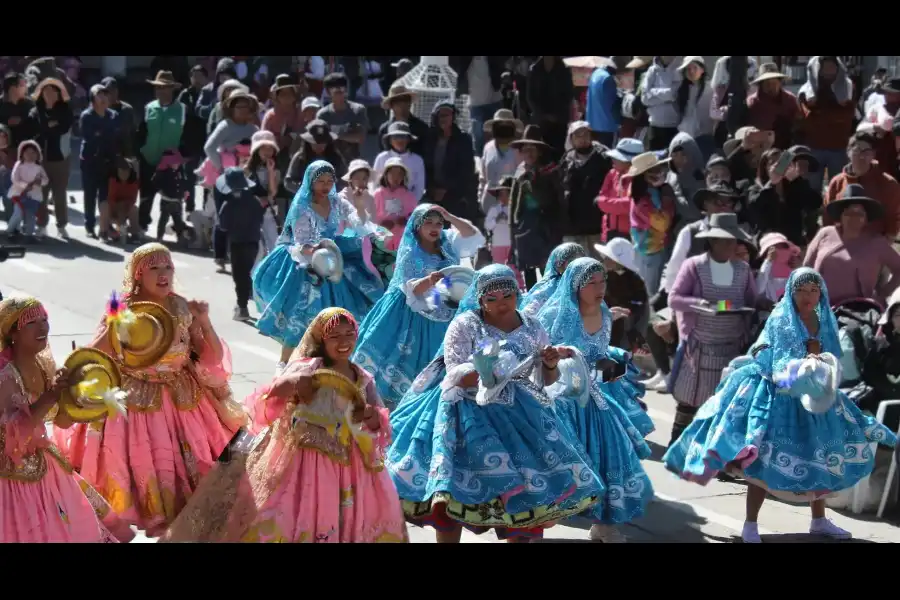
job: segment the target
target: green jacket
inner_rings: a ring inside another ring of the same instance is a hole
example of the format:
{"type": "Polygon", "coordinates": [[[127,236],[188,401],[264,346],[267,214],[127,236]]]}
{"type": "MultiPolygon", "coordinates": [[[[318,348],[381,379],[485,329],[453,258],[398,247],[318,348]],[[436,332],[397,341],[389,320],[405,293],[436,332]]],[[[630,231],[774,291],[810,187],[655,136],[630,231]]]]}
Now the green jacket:
{"type": "Polygon", "coordinates": [[[148,164],[155,167],[159,163],[165,150],[179,150],[186,115],[185,105],[176,101],[165,107],[161,106],[158,100],[154,100],[146,105],[144,118],[146,127],[146,141],[141,149],[141,153],[148,164]]]}

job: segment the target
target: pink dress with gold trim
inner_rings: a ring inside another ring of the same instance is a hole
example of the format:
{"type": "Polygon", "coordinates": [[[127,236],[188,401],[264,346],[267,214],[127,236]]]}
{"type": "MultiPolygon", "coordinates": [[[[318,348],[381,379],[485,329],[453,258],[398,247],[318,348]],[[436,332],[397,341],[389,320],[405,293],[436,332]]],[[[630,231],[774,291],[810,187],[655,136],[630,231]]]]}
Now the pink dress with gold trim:
{"type": "MultiPolygon", "coordinates": [[[[9,361],[0,370],[0,543],[111,543],[131,541],[135,534],[115,514],[97,491],[75,472],[48,438],[44,423],[32,425],[29,407],[38,398],[26,391],[20,373],[9,361]]],[[[50,358],[44,374],[55,372],[50,358]]]]}
{"type": "MultiPolygon", "coordinates": [[[[311,404],[300,405],[303,418],[296,419],[298,405],[291,399],[269,395],[270,386],[262,388],[246,399],[256,435],[248,454],[238,454],[230,463],[217,465],[161,541],[178,542],[275,542],[339,543],[408,542],[402,509],[394,484],[383,466],[383,454],[390,441],[389,417],[378,396],[370,374],[357,366],[359,387],[365,392],[366,401],[378,411],[381,426],[377,432],[372,432],[364,425],[352,425],[346,417],[350,401],[331,388],[320,388],[311,404]]],[[[322,359],[298,359],[288,365],[285,374],[311,374],[322,365],[322,359]]]]}
{"type": "Polygon", "coordinates": [[[185,505],[202,478],[211,468],[234,434],[246,421],[246,414],[232,398],[228,381],[231,375],[230,354],[223,340],[224,356],[219,364],[192,360],[189,328],[193,320],[186,301],[182,297],[172,296],[172,305],[176,324],[174,340],[168,351],[155,366],[133,370],[122,365],[123,389],[127,391],[127,417],[118,415],[96,423],[78,425],[68,430],[56,430],[55,437],[71,463],[96,488],[123,519],[155,536],[163,532],[185,505]]]}

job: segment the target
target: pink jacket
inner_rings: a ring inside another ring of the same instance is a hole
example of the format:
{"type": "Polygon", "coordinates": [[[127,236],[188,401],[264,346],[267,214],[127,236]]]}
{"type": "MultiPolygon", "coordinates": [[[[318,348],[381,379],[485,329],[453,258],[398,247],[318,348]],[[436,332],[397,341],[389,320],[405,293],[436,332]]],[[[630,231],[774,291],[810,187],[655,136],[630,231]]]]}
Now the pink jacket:
{"type": "Polygon", "coordinates": [[[418,204],[417,200],[413,193],[404,187],[393,188],[379,187],[374,193],[375,207],[375,218],[378,224],[383,225],[385,221],[392,221],[393,225],[390,229],[394,235],[385,245],[388,250],[396,250],[399,246],[407,220],[418,204]]]}
{"type": "Polygon", "coordinates": [[[630,232],[630,222],[629,218],[631,202],[630,191],[630,179],[625,179],[624,175],[612,168],[607,174],[604,180],[598,196],[595,201],[596,205],[604,214],[602,218],[602,242],[607,243],[610,232],[618,232],[628,237],[630,232]]]}

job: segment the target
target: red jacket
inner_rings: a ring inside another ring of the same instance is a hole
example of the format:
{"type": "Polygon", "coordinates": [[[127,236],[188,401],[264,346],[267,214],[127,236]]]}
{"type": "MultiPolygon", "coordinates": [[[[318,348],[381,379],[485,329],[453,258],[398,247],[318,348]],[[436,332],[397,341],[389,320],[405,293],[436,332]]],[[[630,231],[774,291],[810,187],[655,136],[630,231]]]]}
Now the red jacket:
{"type": "Polygon", "coordinates": [[[137,201],[137,197],[139,192],[140,184],[136,178],[132,181],[120,182],[115,176],[109,179],[107,200],[112,203],[129,203],[133,204],[137,201]]]}
{"type": "Polygon", "coordinates": [[[602,219],[602,240],[604,244],[608,241],[610,232],[618,232],[626,237],[630,237],[630,209],[632,200],[630,194],[630,180],[613,168],[607,173],[595,202],[598,208],[604,213],[602,219]]]}

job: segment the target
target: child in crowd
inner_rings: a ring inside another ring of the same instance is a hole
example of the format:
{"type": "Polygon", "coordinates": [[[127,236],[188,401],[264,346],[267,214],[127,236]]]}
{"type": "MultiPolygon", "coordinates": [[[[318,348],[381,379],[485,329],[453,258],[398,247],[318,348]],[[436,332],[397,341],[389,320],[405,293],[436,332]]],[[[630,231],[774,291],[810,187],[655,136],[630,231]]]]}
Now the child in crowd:
{"type": "Polygon", "coordinates": [[[417,139],[410,131],[409,124],[398,121],[390,124],[384,139],[390,148],[380,153],[376,158],[373,165],[376,177],[380,178],[387,171],[387,163],[398,158],[405,165],[407,172],[407,181],[406,186],[418,203],[425,193],[425,168],[423,158],[419,155],[409,150],[409,145],[417,139]]]}
{"type": "Polygon", "coordinates": [[[784,294],[786,282],[792,271],[801,265],[802,258],[800,248],[788,241],[784,235],[779,233],[769,233],[761,237],[760,244],[760,254],[764,259],[757,281],[757,289],[774,303],[779,301],[784,294]]]}
{"type": "Polygon", "coordinates": [[[9,192],[13,203],[13,214],[8,223],[7,231],[12,239],[18,236],[20,225],[28,242],[33,242],[37,215],[43,199],[42,187],[49,184],[47,173],[41,165],[42,155],[39,145],[34,140],[26,140],[19,145],[17,159],[12,171],[12,185],[9,192]]]}
{"type": "Polygon", "coordinates": [[[630,226],[629,217],[631,208],[630,181],[625,177],[631,167],[631,160],[643,152],[643,142],[632,138],[622,138],[617,144],[615,149],[607,152],[606,156],[612,161],[612,167],[605,177],[595,204],[603,212],[602,223],[602,242],[606,243],[613,239],[620,237],[630,240],[630,226]]]}
{"type": "MultiPolygon", "coordinates": [[[[251,141],[247,139],[240,142],[232,148],[219,148],[218,154],[224,170],[242,164],[249,158],[250,154],[251,141]]],[[[220,174],[213,163],[208,157],[195,172],[204,188],[211,189],[215,187],[217,178],[220,174]]]]}
{"type": "Polygon", "coordinates": [[[379,181],[379,186],[375,192],[374,197],[377,223],[392,232],[393,236],[384,244],[388,250],[395,251],[399,246],[408,218],[419,202],[409,188],[410,173],[402,158],[394,157],[387,160],[384,164],[384,170],[379,181]]]}
{"type": "Polygon", "coordinates": [[[245,169],[248,178],[265,192],[266,208],[263,218],[261,234],[261,242],[258,254],[257,261],[263,258],[275,248],[279,234],[279,225],[275,212],[276,201],[275,197],[278,192],[281,179],[281,174],[276,165],[276,157],[279,149],[274,134],[268,131],[259,131],[252,135],[250,157],[245,169]]]}
{"type": "Polygon", "coordinates": [[[183,205],[188,193],[189,184],[182,167],[184,162],[179,152],[175,150],[166,150],[152,178],[152,183],[159,192],[161,198],[160,207],[160,214],[157,226],[157,241],[161,242],[164,238],[166,227],[170,217],[172,219],[173,227],[180,243],[186,241],[186,226],[183,219],[183,205]]]}
{"type": "MultiPolygon", "coordinates": [[[[351,203],[361,217],[365,214],[366,220],[376,222],[376,207],[374,198],[368,189],[372,178],[372,168],[366,160],[356,159],[350,163],[347,173],[340,178],[348,185],[338,192],[339,197],[351,203]]],[[[396,256],[395,252],[386,250],[385,244],[391,239],[373,241],[372,236],[366,236],[362,241],[363,258],[367,268],[373,273],[385,279],[388,284],[391,277],[386,275],[386,267],[393,264],[393,260],[396,256]]]]}
{"type": "Polygon", "coordinates": [[[264,216],[268,208],[268,193],[260,183],[247,177],[246,171],[240,167],[230,167],[218,178],[214,192],[216,205],[221,207],[218,214],[218,226],[226,233],[229,244],[232,277],[234,282],[237,301],[232,318],[238,321],[248,321],[250,317],[248,306],[253,290],[251,275],[258,253],[264,216]]]}
{"type": "Polygon", "coordinates": [[[485,229],[490,233],[490,250],[492,261],[497,264],[509,266],[516,274],[520,288],[524,288],[524,280],[516,268],[510,264],[511,252],[510,206],[510,194],[514,178],[509,176],[502,178],[499,184],[488,189],[488,193],[492,195],[496,200],[488,211],[485,220],[485,229]]]}
{"type": "Polygon", "coordinates": [[[124,243],[127,238],[128,243],[140,243],[142,236],[138,221],[137,199],[139,194],[140,184],[135,161],[119,156],[109,179],[108,186],[107,202],[101,205],[101,229],[107,231],[111,240],[124,243]],[[126,231],[126,222],[130,230],[126,231]]]}

